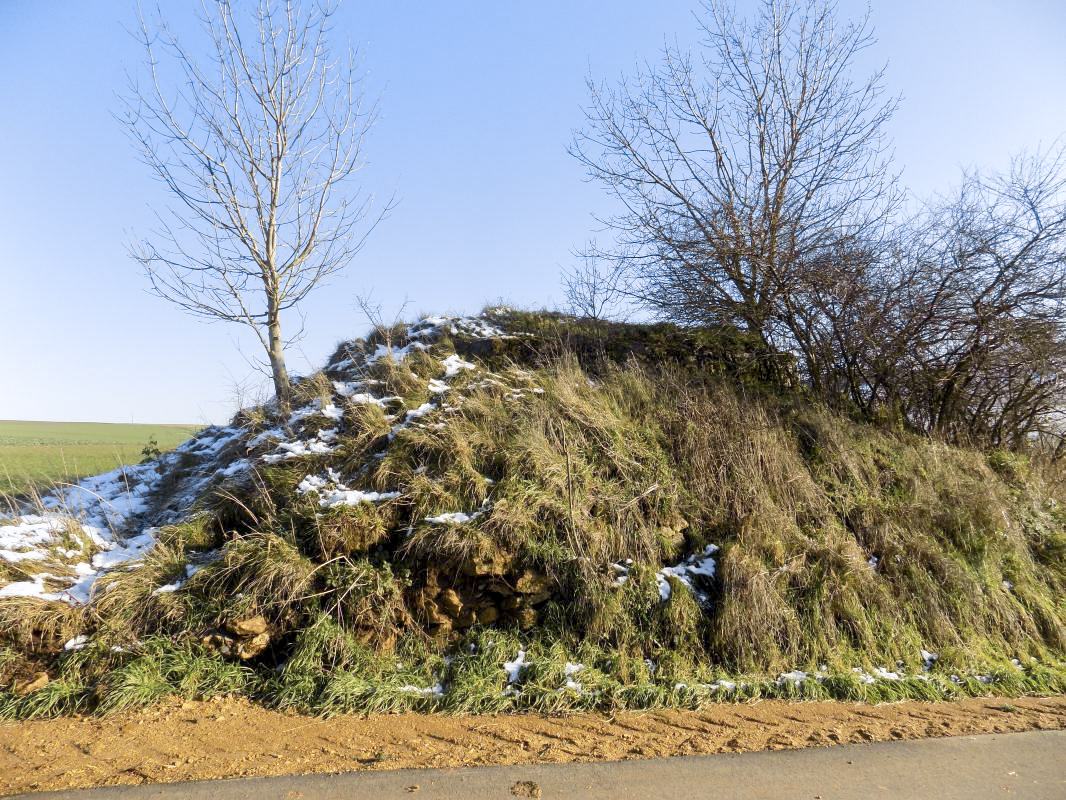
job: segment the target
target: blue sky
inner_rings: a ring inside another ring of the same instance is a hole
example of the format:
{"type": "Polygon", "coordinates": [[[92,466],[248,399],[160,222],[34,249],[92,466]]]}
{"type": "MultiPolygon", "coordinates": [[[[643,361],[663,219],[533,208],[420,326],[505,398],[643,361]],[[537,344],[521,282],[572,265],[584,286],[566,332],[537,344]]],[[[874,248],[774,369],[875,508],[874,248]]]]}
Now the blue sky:
{"type": "MultiPolygon", "coordinates": [[[[348,270],[305,304],[307,335],[290,353],[290,369],[299,374],[323,363],[338,341],[363,334],[368,327],[354,299],[370,291],[390,317],[408,300],[407,314],[478,311],[487,301],[537,307],[560,303],[558,273],[587,238],[597,234],[593,215],[610,210],[602,190],[584,182],[582,168],[565,152],[573,129],[582,125],[586,75],[613,82],[644,60],[655,60],[667,36],[686,46],[698,42],[692,15],[696,2],[672,0],[417,3],[344,0],[336,31],[360,47],[371,93],[383,92],[381,120],[368,139],[365,185],[381,198],[395,193],[398,204],[348,270]]],[[[224,421],[240,396],[251,401],[261,381],[248,362],[258,358],[256,341],[239,328],[190,318],[147,292],[145,280],[126,252],[127,242],[153,228],[151,209],[167,202],[114,119],[127,70],[137,70],[141,53],[125,29],[135,23],[134,0],[0,0],[0,106],[3,110],[0,182],[0,419],[184,422],[224,421]]],[[[1059,0],[872,0],[877,43],[856,67],[860,75],[887,61],[886,88],[904,99],[889,128],[905,184],[919,197],[950,188],[963,166],[1003,167],[1011,154],[1066,134],[1066,5],[1059,0]]],[[[169,0],[165,13],[178,29],[188,28],[197,1],[169,0]]],[[[866,3],[841,0],[841,17],[860,17],[866,3]]]]}

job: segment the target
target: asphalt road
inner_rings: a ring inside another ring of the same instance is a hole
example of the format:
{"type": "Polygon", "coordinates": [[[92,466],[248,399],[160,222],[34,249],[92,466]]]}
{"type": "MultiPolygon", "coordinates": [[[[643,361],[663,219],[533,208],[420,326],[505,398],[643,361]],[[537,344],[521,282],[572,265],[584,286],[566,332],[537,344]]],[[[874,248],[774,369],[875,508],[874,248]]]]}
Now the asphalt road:
{"type": "Polygon", "coordinates": [[[1006,798],[1030,800],[1066,800],[1066,731],[1033,732],[839,746],[831,748],[602,763],[384,771],[110,788],[19,795],[36,800],[143,800],[150,798],[194,800],[387,800],[394,797],[421,800],[465,800],[524,797],[555,798],[600,798],[614,800],[673,798],[713,798],[717,800],[864,800],[920,798],[924,800],[976,800],[980,798],[1006,798]]]}

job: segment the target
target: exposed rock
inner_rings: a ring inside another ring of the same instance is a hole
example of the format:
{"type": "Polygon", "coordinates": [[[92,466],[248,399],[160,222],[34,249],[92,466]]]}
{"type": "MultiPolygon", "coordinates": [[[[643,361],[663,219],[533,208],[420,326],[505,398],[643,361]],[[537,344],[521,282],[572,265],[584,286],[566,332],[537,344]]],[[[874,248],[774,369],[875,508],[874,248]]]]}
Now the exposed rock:
{"type": "Polygon", "coordinates": [[[445,638],[449,636],[454,628],[451,620],[442,614],[442,621],[431,626],[430,631],[434,636],[445,638]]]}
{"type": "Polygon", "coordinates": [[[538,615],[535,610],[528,608],[522,608],[515,613],[515,618],[521,630],[526,630],[532,627],[537,623],[538,615]]]}
{"type": "Polygon", "coordinates": [[[540,785],[533,781],[525,780],[527,781],[518,781],[511,786],[510,793],[517,797],[538,799],[542,797],[542,791],[540,785]]]}
{"type": "Polygon", "coordinates": [[[23,696],[28,694],[47,685],[51,680],[46,672],[36,672],[33,677],[15,681],[12,686],[13,693],[19,696],[23,696]]]}
{"type": "Polygon", "coordinates": [[[268,647],[270,642],[270,637],[269,633],[265,631],[257,635],[249,637],[244,637],[239,640],[237,644],[236,651],[237,656],[242,660],[247,660],[256,657],[268,647]]]}
{"type": "Polygon", "coordinates": [[[439,591],[434,591],[427,587],[423,587],[410,592],[409,597],[410,605],[419,617],[428,620],[439,612],[435,598],[439,591]]]}
{"type": "Polygon", "coordinates": [[[521,606],[522,602],[520,598],[514,595],[510,595],[503,598],[500,602],[500,608],[506,611],[512,611],[517,609],[521,606]]]}
{"type": "Polygon", "coordinates": [[[268,623],[263,615],[256,615],[256,616],[238,621],[229,625],[228,628],[234,634],[241,637],[257,637],[267,632],[268,628],[268,623]]]}
{"type": "Polygon", "coordinates": [[[537,605],[548,600],[552,596],[550,591],[545,590],[535,594],[527,595],[524,599],[527,604],[532,605],[537,605]]]}
{"type": "Polygon", "coordinates": [[[525,570],[515,579],[515,587],[516,591],[522,594],[538,594],[547,590],[549,585],[547,577],[541,573],[536,572],[529,570],[525,570]]]}
{"type": "Polygon", "coordinates": [[[476,610],[472,608],[464,608],[462,612],[455,621],[455,625],[458,627],[469,627],[479,620],[476,610]]]}
{"type": "Polygon", "coordinates": [[[437,603],[443,611],[453,617],[459,617],[463,609],[463,603],[458,593],[455,589],[449,588],[441,591],[437,599],[437,603]]]}
{"type": "Polygon", "coordinates": [[[490,624],[496,621],[499,617],[499,613],[495,606],[487,606],[479,610],[477,616],[477,621],[481,624],[490,624]]]}
{"type": "Polygon", "coordinates": [[[464,574],[474,577],[497,576],[507,572],[511,564],[511,558],[498,550],[494,549],[490,552],[473,556],[461,565],[464,574]]]}
{"type": "Polygon", "coordinates": [[[236,640],[227,635],[216,632],[212,632],[202,637],[201,642],[203,646],[216,651],[224,656],[230,657],[234,655],[236,644],[236,640]]]}
{"type": "Polygon", "coordinates": [[[437,626],[446,625],[450,631],[452,624],[452,619],[445,613],[441,610],[436,601],[432,600],[427,600],[422,610],[423,615],[427,623],[431,626],[437,626]]]}
{"type": "Polygon", "coordinates": [[[432,597],[436,597],[441,591],[441,587],[438,572],[431,568],[426,571],[424,580],[425,584],[424,591],[432,597]]]}
{"type": "Polygon", "coordinates": [[[675,531],[682,532],[690,527],[688,522],[684,517],[676,513],[670,523],[670,527],[675,531]]]}

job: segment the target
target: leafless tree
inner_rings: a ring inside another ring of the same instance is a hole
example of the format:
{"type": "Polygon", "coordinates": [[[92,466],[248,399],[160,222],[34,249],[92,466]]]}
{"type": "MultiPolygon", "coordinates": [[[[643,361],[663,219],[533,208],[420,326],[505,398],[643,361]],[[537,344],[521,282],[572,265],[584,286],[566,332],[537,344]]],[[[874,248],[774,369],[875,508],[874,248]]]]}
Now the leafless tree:
{"type": "Polygon", "coordinates": [[[328,3],[270,0],[241,4],[231,0],[204,0],[200,22],[209,42],[204,55],[180,41],[163,18],[150,25],[141,15],[139,33],[146,55],[146,76],[132,79],[123,120],[144,161],[176,201],[163,213],[156,213],[161,225],[150,238],[131,247],[131,254],[143,265],[155,293],[195,315],[247,325],[254,331],[267,354],[280,415],[289,412],[290,386],[285,363],[282,317],[328,277],[347,266],[387,207],[371,217],[371,197],[352,184],[363,163],[363,142],[376,117],[376,103],[367,104],[352,47],[338,60],[328,48],[334,6],[328,3]]]}
{"type": "Polygon", "coordinates": [[[741,20],[719,0],[709,1],[700,23],[707,41],[699,59],[668,46],[659,68],[648,68],[613,90],[591,83],[587,130],[577,134],[570,150],[622,205],[623,212],[605,222],[617,231],[619,248],[614,255],[629,277],[628,288],[663,316],[687,323],[735,325],[761,336],[766,343],[793,349],[797,290],[808,268],[844,242],[876,241],[901,198],[891,171],[882,129],[898,103],[883,96],[882,70],[856,84],[849,73],[855,57],[873,41],[866,18],[856,24],[839,24],[832,2],[764,0],[754,23],[741,20]]]}
{"type": "Polygon", "coordinates": [[[955,196],[929,208],[921,230],[922,250],[912,258],[918,269],[917,291],[902,305],[907,357],[898,371],[911,418],[927,429],[949,438],[970,438],[997,446],[1018,447],[1031,435],[1062,434],[1061,417],[1066,386],[1066,145],[1016,157],[1006,173],[987,176],[974,172],[967,174],[955,196]]]}
{"type": "Polygon", "coordinates": [[[807,362],[807,377],[816,394],[825,401],[842,403],[870,418],[887,417],[946,439],[997,447],[1023,447],[1034,437],[1052,440],[1063,435],[1063,405],[1066,386],[1066,147],[1018,157],[1003,175],[967,174],[955,195],[939,201],[899,226],[893,246],[874,250],[843,241],[805,266],[790,323],[797,351],[807,362]]]}
{"type": "Polygon", "coordinates": [[[578,253],[581,263],[563,270],[561,278],[564,292],[570,312],[578,316],[596,320],[619,317],[625,299],[624,274],[615,263],[603,259],[596,253],[596,245],[593,241],[584,252],[578,253]]]}

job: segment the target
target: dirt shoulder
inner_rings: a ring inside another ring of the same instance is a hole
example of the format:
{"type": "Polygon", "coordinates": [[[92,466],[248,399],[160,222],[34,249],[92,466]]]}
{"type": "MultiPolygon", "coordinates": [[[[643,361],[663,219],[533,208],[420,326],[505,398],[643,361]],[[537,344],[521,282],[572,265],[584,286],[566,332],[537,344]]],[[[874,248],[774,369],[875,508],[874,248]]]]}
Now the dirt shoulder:
{"type": "Polygon", "coordinates": [[[582,714],[554,717],[533,715],[455,716],[410,714],[311,718],[265,710],[246,702],[227,698],[206,702],[172,702],[144,711],[105,718],[75,718],[0,724],[0,793],[255,776],[409,768],[594,761],[827,746],[834,744],[1046,729],[1066,729],[1066,696],[1039,698],[977,698],[948,703],[903,702],[878,706],[832,702],[791,703],[779,701],[715,705],[697,712],[665,710],[604,715],[582,714]]]}

